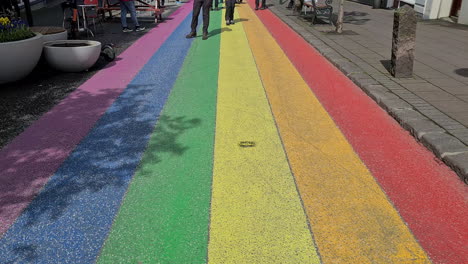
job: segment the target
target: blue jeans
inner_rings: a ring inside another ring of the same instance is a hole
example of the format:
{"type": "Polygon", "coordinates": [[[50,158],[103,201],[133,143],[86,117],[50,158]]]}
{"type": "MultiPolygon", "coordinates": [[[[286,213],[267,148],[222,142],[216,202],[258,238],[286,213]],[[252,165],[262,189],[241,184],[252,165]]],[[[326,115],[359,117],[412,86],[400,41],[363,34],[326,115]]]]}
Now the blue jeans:
{"type": "Polygon", "coordinates": [[[133,0],[131,1],[120,1],[121,15],[121,23],[123,28],[124,28],[128,27],[126,19],[127,13],[129,13],[131,14],[131,18],[135,26],[135,27],[139,27],[139,24],[136,15],[136,10],[134,1],[133,0]]]}

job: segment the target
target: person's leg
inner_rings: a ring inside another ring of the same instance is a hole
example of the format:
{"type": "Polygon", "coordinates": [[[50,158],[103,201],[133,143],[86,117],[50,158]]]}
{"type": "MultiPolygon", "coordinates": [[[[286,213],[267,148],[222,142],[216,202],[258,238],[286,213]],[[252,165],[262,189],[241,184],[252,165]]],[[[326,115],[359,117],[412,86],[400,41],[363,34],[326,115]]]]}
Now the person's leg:
{"type": "Polygon", "coordinates": [[[138,20],[136,14],[136,10],[134,1],[127,1],[128,5],[127,5],[131,14],[131,17],[134,24],[135,28],[138,28],[140,26],[138,22],[138,20]]]}
{"type": "Polygon", "coordinates": [[[195,33],[198,23],[198,18],[200,11],[201,8],[203,4],[203,1],[201,0],[195,0],[193,6],[192,18],[191,29],[191,33],[195,33]]]}
{"type": "Polygon", "coordinates": [[[126,19],[128,9],[126,4],[129,2],[120,1],[121,15],[121,22],[123,29],[128,28],[128,27],[126,19]]]}
{"type": "Polygon", "coordinates": [[[203,34],[206,35],[208,34],[208,30],[210,17],[210,13],[211,1],[207,0],[204,0],[203,3],[203,34]]]}
{"type": "Polygon", "coordinates": [[[259,6],[259,0],[255,0],[255,9],[258,10],[259,6]]]}
{"type": "Polygon", "coordinates": [[[215,4],[216,11],[217,9],[218,11],[219,1],[219,0],[214,0],[215,4]]]}
{"type": "Polygon", "coordinates": [[[230,11],[231,24],[234,24],[234,17],[235,5],[235,3],[236,5],[235,0],[230,0],[231,2],[232,7],[230,11]]]}
{"type": "Polygon", "coordinates": [[[226,10],[225,15],[226,24],[229,25],[230,23],[231,18],[230,17],[230,13],[231,7],[232,9],[230,2],[231,4],[231,0],[226,0],[225,5],[226,10]]]}
{"type": "Polygon", "coordinates": [[[263,9],[267,8],[266,4],[266,0],[262,0],[262,9],[263,9]]]}

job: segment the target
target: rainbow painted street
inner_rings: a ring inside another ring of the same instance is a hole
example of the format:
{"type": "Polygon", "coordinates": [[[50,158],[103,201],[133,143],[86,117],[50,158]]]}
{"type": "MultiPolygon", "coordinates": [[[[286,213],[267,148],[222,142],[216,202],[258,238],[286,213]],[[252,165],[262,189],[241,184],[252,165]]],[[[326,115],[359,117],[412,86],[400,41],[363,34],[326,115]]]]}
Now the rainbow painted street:
{"type": "Polygon", "coordinates": [[[467,190],[448,167],[436,161],[433,154],[420,145],[383,110],[294,31],[268,10],[254,11],[254,1],[236,5],[235,25],[225,26],[224,11],[211,12],[209,40],[184,38],[190,29],[192,2],[186,3],[171,15],[171,19],[148,32],[120,56],[113,66],[101,70],[32,125],[0,151],[0,263],[452,263],[468,263],[467,190]]]}

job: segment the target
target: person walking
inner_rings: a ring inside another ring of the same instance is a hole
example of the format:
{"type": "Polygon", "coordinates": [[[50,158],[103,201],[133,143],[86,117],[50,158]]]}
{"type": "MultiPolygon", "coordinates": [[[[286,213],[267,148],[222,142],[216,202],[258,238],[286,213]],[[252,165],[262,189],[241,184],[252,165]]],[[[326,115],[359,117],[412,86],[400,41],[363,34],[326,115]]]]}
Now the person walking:
{"type": "Polygon", "coordinates": [[[219,9],[219,0],[212,0],[211,11],[215,10],[218,11],[219,9]],[[213,3],[214,1],[214,5],[215,9],[213,9],[213,3]]]}
{"type": "Polygon", "coordinates": [[[236,1],[237,0],[227,0],[225,1],[226,9],[225,15],[226,25],[234,24],[234,12],[236,1]]]}
{"type": "Polygon", "coordinates": [[[134,0],[120,0],[121,16],[121,22],[123,30],[123,32],[131,32],[134,30],[129,29],[127,23],[126,19],[127,13],[130,13],[132,21],[133,21],[135,27],[135,31],[137,32],[145,30],[145,27],[141,27],[138,22],[138,20],[136,14],[136,10],[134,0]]]}
{"type": "MultiPolygon", "coordinates": [[[[260,9],[263,10],[268,8],[266,5],[266,0],[262,0],[262,5],[260,9]]],[[[260,0],[255,0],[255,6],[256,4],[255,10],[258,10],[259,8],[259,4],[260,0]]]]}
{"type": "Polygon", "coordinates": [[[198,23],[198,17],[200,13],[200,11],[203,7],[203,35],[202,39],[205,40],[208,38],[208,30],[210,14],[211,4],[212,6],[212,0],[194,0],[192,18],[191,28],[191,32],[187,35],[186,34],[186,38],[193,38],[197,36],[196,30],[198,23]]]}

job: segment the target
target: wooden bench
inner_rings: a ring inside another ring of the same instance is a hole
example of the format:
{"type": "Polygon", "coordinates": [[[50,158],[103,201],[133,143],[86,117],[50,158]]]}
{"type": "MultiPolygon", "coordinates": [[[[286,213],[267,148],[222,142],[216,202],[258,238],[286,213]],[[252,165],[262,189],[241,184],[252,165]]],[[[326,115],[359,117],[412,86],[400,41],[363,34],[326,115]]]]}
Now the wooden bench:
{"type": "Polygon", "coordinates": [[[312,17],[312,24],[315,24],[316,19],[318,15],[327,15],[329,20],[329,24],[332,25],[333,23],[332,19],[333,13],[332,0],[313,0],[311,1],[304,1],[303,6],[304,6],[304,10],[303,10],[306,15],[307,11],[307,8],[310,8],[312,12],[313,16],[312,17]]]}

